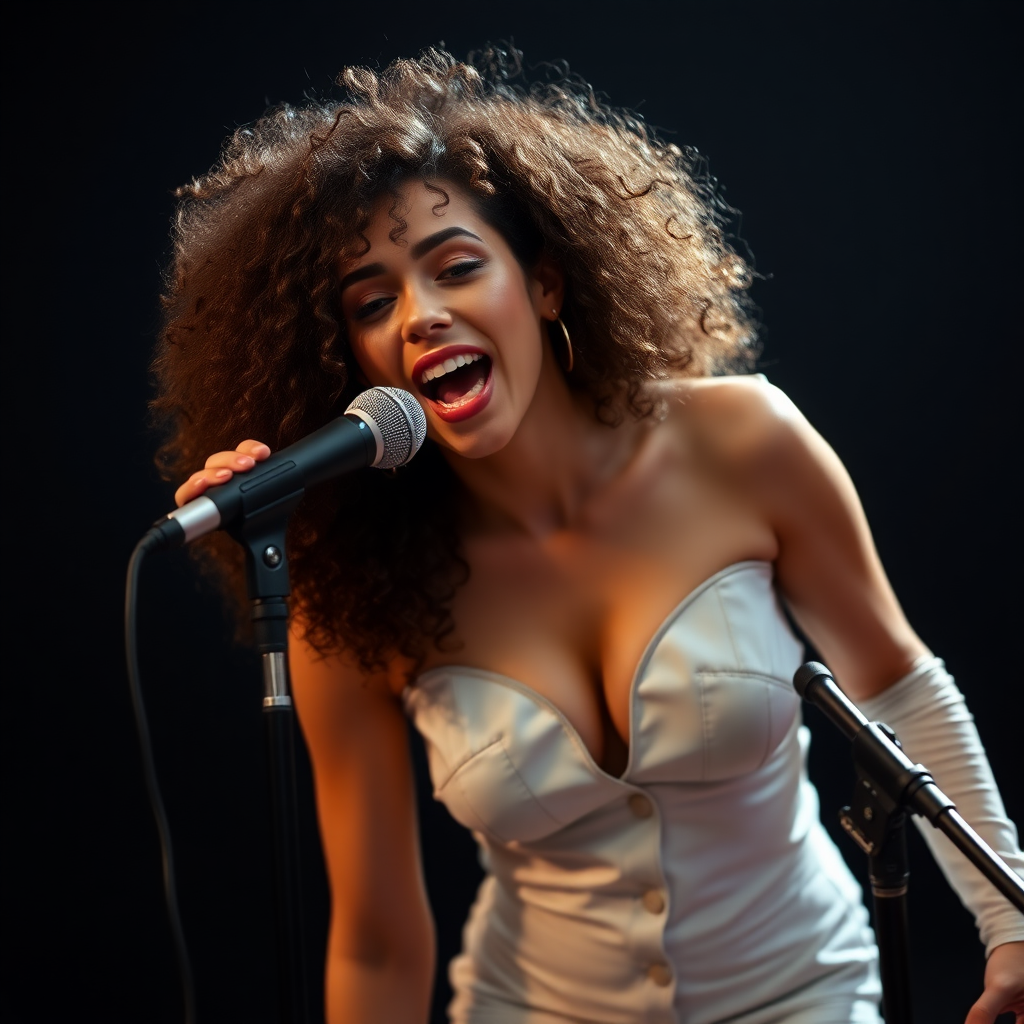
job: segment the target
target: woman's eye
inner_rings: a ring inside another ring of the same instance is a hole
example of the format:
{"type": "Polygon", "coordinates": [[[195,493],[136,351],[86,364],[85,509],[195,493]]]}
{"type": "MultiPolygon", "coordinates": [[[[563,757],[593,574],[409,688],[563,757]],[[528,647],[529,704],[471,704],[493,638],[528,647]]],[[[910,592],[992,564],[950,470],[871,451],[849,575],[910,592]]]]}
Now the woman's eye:
{"type": "Polygon", "coordinates": [[[366,319],[372,316],[383,308],[392,301],[391,297],[380,297],[357,306],[352,315],[353,319],[360,320],[366,319]]]}
{"type": "Polygon", "coordinates": [[[449,279],[463,277],[479,269],[484,266],[484,260],[480,259],[468,259],[459,261],[444,268],[439,276],[442,279],[449,279]]]}

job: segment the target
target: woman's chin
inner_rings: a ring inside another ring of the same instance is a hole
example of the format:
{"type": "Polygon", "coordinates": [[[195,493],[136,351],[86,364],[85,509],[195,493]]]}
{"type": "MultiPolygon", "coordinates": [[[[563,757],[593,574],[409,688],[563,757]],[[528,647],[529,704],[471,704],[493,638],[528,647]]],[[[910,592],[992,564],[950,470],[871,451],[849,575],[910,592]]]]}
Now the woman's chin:
{"type": "Polygon", "coordinates": [[[490,432],[473,433],[456,437],[446,434],[428,432],[428,434],[445,452],[463,459],[476,460],[486,458],[502,450],[505,446],[507,439],[496,441],[488,436],[490,432]]]}
{"type": "Polygon", "coordinates": [[[483,459],[499,453],[506,447],[514,435],[514,429],[508,429],[493,418],[487,417],[488,422],[481,421],[472,425],[465,421],[460,424],[449,424],[443,421],[428,422],[428,436],[446,452],[464,459],[473,460],[483,459]]]}

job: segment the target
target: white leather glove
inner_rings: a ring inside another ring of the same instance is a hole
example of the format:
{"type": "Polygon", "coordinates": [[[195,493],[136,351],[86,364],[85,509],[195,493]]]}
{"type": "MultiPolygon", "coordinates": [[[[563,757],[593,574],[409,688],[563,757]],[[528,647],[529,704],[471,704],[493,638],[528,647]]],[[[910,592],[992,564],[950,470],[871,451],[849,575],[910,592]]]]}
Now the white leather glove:
{"type": "MultiPolygon", "coordinates": [[[[1024,858],[1019,847],[1016,827],[1008,818],[973,719],[961,693],[939,657],[920,658],[910,673],[877,696],[858,703],[867,719],[885,723],[895,731],[907,756],[931,772],[939,788],[954,802],[960,815],[1017,874],[1024,878],[1024,858]]],[[[987,954],[1005,942],[1024,940],[1024,918],[950,841],[926,820],[915,815],[914,820],[948,880],[966,907],[973,913],[987,954]]]]}

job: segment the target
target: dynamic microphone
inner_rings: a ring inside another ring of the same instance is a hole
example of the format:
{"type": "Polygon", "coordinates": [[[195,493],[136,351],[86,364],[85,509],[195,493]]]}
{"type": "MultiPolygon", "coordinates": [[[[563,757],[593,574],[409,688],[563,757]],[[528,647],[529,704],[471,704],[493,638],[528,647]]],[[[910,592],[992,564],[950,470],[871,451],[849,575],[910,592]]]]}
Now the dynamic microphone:
{"type": "MultiPolygon", "coordinates": [[[[802,698],[818,706],[852,742],[855,760],[861,772],[869,780],[872,792],[876,789],[886,793],[894,806],[904,806],[909,810],[928,819],[938,828],[938,816],[949,810],[955,811],[955,805],[936,785],[926,766],[912,762],[904,752],[896,735],[885,723],[869,721],[855,704],[841,691],[827,667],[819,662],[809,661],[800,666],[794,676],[794,687],[802,698]]],[[[844,821],[844,825],[857,840],[860,822],[849,825],[844,821]]]]}
{"type": "Polygon", "coordinates": [[[356,396],[343,415],[291,445],[275,453],[248,472],[237,474],[227,483],[216,486],[157,521],[148,533],[154,546],[184,545],[214,530],[231,527],[236,520],[300,496],[306,488],[363,467],[391,468],[406,464],[419,451],[426,434],[426,417],[420,405],[409,392],[391,387],[374,387],[356,396]]]}
{"type": "Polygon", "coordinates": [[[814,661],[808,661],[800,666],[793,677],[794,687],[801,698],[818,706],[840,729],[851,741],[860,730],[870,723],[860,710],[839,688],[827,667],[821,663],[814,661]]]}

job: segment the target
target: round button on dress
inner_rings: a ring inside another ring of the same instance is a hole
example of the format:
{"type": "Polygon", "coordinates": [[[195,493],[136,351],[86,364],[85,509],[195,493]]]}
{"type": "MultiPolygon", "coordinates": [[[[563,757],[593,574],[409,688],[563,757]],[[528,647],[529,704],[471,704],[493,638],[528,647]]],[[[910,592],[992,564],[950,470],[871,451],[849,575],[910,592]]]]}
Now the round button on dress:
{"type": "Polygon", "coordinates": [[[660,914],[665,908],[666,904],[665,899],[662,893],[655,888],[644,893],[642,897],[642,903],[646,910],[653,914],[660,914]]]}
{"type": "Polygon", "coordinates": [[[642,819],[650,818],[654,812],[653,806],[650,800],[645,796],[638,793],[633,793],[627,801],[632,812],[637,818],[642,819]]]}
{"type": "Polygon", "coordinates": [[[647,972],[648,978],[660,987],[665,987],[672,983],[673,975],[671,968],[666,963],[654,963],[649,968],[647,972]]]}

